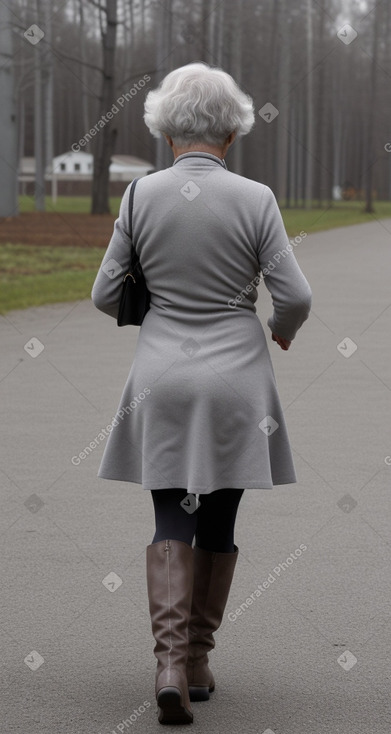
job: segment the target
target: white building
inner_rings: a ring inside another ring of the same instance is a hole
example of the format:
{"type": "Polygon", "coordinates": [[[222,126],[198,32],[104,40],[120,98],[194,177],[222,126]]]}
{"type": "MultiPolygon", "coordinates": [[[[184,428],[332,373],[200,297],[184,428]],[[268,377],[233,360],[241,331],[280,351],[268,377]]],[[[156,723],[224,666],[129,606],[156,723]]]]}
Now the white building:
{"type": "MultiPolygon", "coordinates": [[[[76,152],[70,151],[54,157],[52,166],[47,168],[44,179],[52,183],[52,196],[56,199],[57,191],[57,183],[63,181],[73,182],[92,181],[93,171],[93,155],[82,151],[76,152]]],[[[142,177],[155,170],[153,164],[138,157],[118,154],[112,156],[112,162],[109,169],[110,181],[129,182],[135,178],[142,177]]],[[[34,181],[35,175],[35,159],[31,157],[23,157],[20,162],[19,180],[22,185],[22,193],[25,193],[25,183],[34,181]]]]}
{"type": "MultiPolygon", "coordinates": [[[[93,155],[89,153],[69,151],[54,158],[52,169],[47,171],[47,178],[51,178],[52,172],[59,180],[62,176],[66,177],[79,178],[80,176],[92,178],[93,170],[93,155]]],[[[110,180],[129,181],[136,177],[141,177],[147,174],[147,172],[153,170],[153,164],[134,156],[124,155],[112,155],[112,162],[110,166],[110,180]]]]}
{"type": "Polygon", "coordinates": [[[69,151],[53,158],[53,163],[51,169],[46,171],[46,178],[51,178],[52,173],[59,178],[63,175],[69,177],[75,178],[81,176],[92,177],[93,169],[93,155],[89,153],[69,151]]]}

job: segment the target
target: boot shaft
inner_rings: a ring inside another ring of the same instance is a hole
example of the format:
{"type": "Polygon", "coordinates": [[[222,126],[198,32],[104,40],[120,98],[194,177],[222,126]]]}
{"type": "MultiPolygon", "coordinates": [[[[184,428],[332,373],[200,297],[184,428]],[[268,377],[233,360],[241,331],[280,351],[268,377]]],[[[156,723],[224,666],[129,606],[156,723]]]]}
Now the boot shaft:
{"type": "Polygon", "coordinates": [[[189,640],[194,653],[194,645],[197,644],[199,654],[204,653],[213,648],[215,644],[213,634],[221,625],[229,594],[238,557],[238,548],[235,544],[235,549],[233,553],[224,553],[207,551],[195,546],[194,551],[194,576],[191,615],[189,626],[189,640]]]}
{"type": "Polygon", "coordinates": [[[186,664],[188,649],[188,626],[190,617],[193,588],[193,550],[191,546],[180,541],[167,539],[147,546],[147,583],[152,632],[156,642],[154,653],[158,660],[159,668],[172,668],[181,667],[186,664]]]}
{"type": "Polygon", "coordinates": [[[158,721],[163,724],[190,724],[193,720],[186,674],[186,667],[188,652],[188,625],[190,617],[193,586],[193,550],[191,546],[180,541],[168,539],[148,546],[146,555],[147,575],[147,583],[152,632],[156,642],[154,652],[158,662],[155,683],[156,698],[159,709],[158,721]]]}

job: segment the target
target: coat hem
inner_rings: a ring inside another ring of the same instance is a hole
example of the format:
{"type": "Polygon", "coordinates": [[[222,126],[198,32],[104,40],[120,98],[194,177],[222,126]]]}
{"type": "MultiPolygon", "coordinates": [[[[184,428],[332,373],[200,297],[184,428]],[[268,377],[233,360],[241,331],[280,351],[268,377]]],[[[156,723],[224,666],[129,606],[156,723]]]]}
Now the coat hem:
{"type": "Polygon", "coordinates": [[[216,486],[198,487],[198,486],[188,489],[187,483],[180,480],[174,481],[170,483],[166,482],[158,485],[149,483],[145,484],[138,479],[134,479],[104,476],[103,474],[96,475],[102,479],[114,481],[128,482],[141,485],[144,490],[167,489],[171,489],[175,487],[187,489],[187,492],[193,494],[208,494],[214,491],[225,488],[250,489],[260,489],[271,490],[275,486],[297,483],[297,479],[292,479],[291,477],[279,478],[273,481],[249,482],[232,481],[216,486]]]}

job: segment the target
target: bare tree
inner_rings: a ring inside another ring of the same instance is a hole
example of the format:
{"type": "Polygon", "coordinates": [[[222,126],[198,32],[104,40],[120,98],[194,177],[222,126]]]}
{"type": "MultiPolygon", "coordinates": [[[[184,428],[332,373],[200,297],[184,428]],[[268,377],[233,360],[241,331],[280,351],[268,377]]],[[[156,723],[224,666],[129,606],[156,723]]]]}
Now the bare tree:
{"type": "Polygon", "coordinates": [[[276,195],[282,203],[286,204],[287,194],[288,135],[289,117],[289,98],[290,66],[290,43],[287,6],[287,0],[279,0],[279,12],[278,21],[280,41],[280,59],[278,69],[278,106],[279,114],[277,120],[277,168],[276,195]]]}
{"type": "MultiPolygon", "coordinates": [[[[34,156],[34,136],[38,171],[37,204],[43,206],[42,156],[50,160],[50,116],[53,111],[54,155],[65,152],[104,117],[106,125],[91,139],[95,156],[93,212],[108,211],[109,166],[113,149],[155,161],[157,169],[171,165],[172,154],[162,137],[156,149],[142,118],[144,90],[109,120],[107,113],[129,84],[149,73],[152,88],[173,68],[200,59],[225,68],[252,95],[257,109],[270,100],[280,112],[270,126],[258,119],[251,135],[236,142],[229,156],[233,170],[272,186],[282,204],[310,206],[314,199],[321,206],[331,199],[333,185],[352,182],[352,197],[364,188],[368,197],[391,198],[391,154],[384,153],[375,166],[374,141],[389,142],[389,124],[391,57],[390,30],[391,24],[391,2],[373,2],[365,23],[361,22],[359,40],[346,44],[336,38],[335,19],[341,16],[341,0],[212,0],[195,0],[190,4],[171,0],[74,0],[70,3],[46,0],[12,0],[15,59],[13,64],[21,119],[19,153],[34,156]],[[22,35],[32,22],[42,26],[46,36],[35,46],[29,44],[22,35]],[[45,16],[49,7],[52,24],[45,16]],[[47,68],[50,55],[52,72],[47,68]],[[44,134],[44,146],[38,130],[44,134]]],[[[346,0],[344,6],[353,27],[357,26],[361,11],[355,0],[346,0]]],[[[9,124],[4,121],[0,146],[8,151],[9,124]]],[[[3,75],[0,80],[2,101],[6,98],[3,75]]],[[[4,102],[0,114],[7,114],[4,102]]],[[[368,209],[374,208],[370,199],[368,209]]]]}
{"type": "MultiPolygon", "coordinates": [[[[78,4],[79,18],[79,44],[80,66],[81,96],[81,109],[83,125],[83,129],[87,131],[89,126],[88,105],[87,69],[85,51],[85,37],[86,33],[85,22],[85,14],[83,0],[79,0],[78,4]]],[[[89,143],[87,140],[86,151],[89,150],[89,143]]]]}
{"type": "MultiPolygon", "coordinates": [[[[156,32],[157,32],[156,54],[157,82],[160,82],[164,77],[173,67],[169,68],[169,64],[171,64],[171,55],[173,32],[173,21],[172,0],[161,0],[158,7],[156,32]]],[[[171,151],[169,149],[166,141],[161,135],[156,144],[156,152],[155,169],[158,170],[165,168],[170,165],[172,157],[171,151]]]]}
{"type": "Polygon", "coordinates": [[[110,213],[109,198],[109,169],[112,155],[114,151],[117,129],[115,119],[110,111],[113,105],[116,86],[115,81],[115,61],[117,26],[117,0],[106,0],[106,6],[94,0],[89,0],[90,3],[98,7],[100,24],[103,58],[101,90],[99,101],[99,118],[105,120],[104,126],[94,140],[94,166],[92,190],[92,214],[101,214],[110,213]]]}
{"type": "MultiPolygon", "coordinates": [[[[384,64],[389,77],[391,70],[391,10],[390,5],[388,2],[386,6],[385,31],[385,55],[384,64]]],[[[391,199],[391,155],[388,153],[388,165],[386,165],[386,176],[385,187],[389,199],[391,199]]],[[[390,91],[388,88],[388,94],[387,101],[385,105],[387,109],[389,109],[390,101],[390,91]]]]}
{"type": "MultiPolygon", "coordinates": [[[[244,0],[237,0],[236,10],[237,24],[233,34],[233,74],[238,84],[241,85],[243,78],[243,22],[244,0]]],[[[238,174],[242,174],[243,168],[243,140],[240,138],[233,143],[232,158],[232,169],[238,174]]]]}
{"type": "Polygon", "coordinates": [[[374,214],[373,199],[374,165],[375,165],[374,144],[375,118],[376,110],[378,71],[379,39],[379,33],[382,7],[380,1],[375,5],[374,14],[372,50],[372,58],[370,84],[370,96],[368,108],[368,127],[367,150],[367,164],[366,187],[366,201],[365,212],[374,214]]]}
{"type": "Polygon", "coordinates": [[[43,103],[44,125],[44,157],[45,171],[52,173],[53,157],[54,153],[53,140],[53,119],[54,115],[53,102],[53,86],[54,80],[52,50],[52,13],[49,0],[41,0],[43,7],[43,14],[45,37],[45,43],[42,62],[43,68],[43,103]]]}
{"type": "Polygon", "coordinates": [[[313,72],[313,30],[312,7],[312,0],[307,0],[307,108],[306,131],[306,155],[305,178],[305,209],[312,209],[313,181],[313,133],[314,129],[313,120],[313,80],[312,76],[313,72]]]}
{"type": "Polygon", "coordinates": [[[14,90],[14,80],[12,64],[13,58],[11,14],[7,5],[0,3],[0,97],[1,101],[0,110],[0,188],[1,192],[0,201],[0,217],[12,216],[18,214],[17,183],[17,172],[18,168],[17,159],[18,148],[17,143],[17,123],[14,90]]]}
{"type": "MultiPolygon", "coordinates": [[[[34,46],[34,145],[35,167],[35,210],[40,211],[45,211],[45,168],[43,138],[43,121],[44,123],[43,108],[42,79],[42,69],[43,65],[42,60],[43,55],[42,50],[42,40],[34,46]]],[[[36,0],[36,10],[37,18],[43,17],[41,0],[36,0]]]]}
{"type": "Polygon", "coordinates": [[[325,100],[325,86],[326,64],[323,60],[325,53],[325,38],[326,0],[320,0],[318,20],[317,57],[320,61],[316,87],[316,101],[314,105],[314,115],[316,118],[316,129],[314,138],[314,148],[316,152],[316,157],[314,163],[315,177],[313,191],[313,195],[319,207],[322,207],[323,189],[323,182],[325,170],[324,162],[328,160],[323,154],[326,137],[324,104],[325,100]]]}
{"type": "Polygon", "coordinates": [[[217,16],[217,36],[215,37],[216,47],[215,46],[216,59],[215,63],[219,66],[223,66],[224,50],[224,38],[225,20],[226,16],[224,3],[220,1],[215,12],[217,16]]]}

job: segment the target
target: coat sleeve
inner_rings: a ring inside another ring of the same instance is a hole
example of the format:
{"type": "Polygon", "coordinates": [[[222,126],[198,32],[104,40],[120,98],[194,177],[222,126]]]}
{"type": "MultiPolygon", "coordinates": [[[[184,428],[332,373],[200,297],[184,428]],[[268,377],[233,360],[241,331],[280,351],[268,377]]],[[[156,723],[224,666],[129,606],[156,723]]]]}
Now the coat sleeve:
{"type": "Polygon", "coordinates": [[[268,319],[267,323],[272,332],[292,342],[298,330],[309,315],[312,301],[312,291],[296,260],[293,250],[293,246],[289,241],[278,205],[275,196],[269,187],[266,186],[262,198],[262,223],[261,236],[258,251],[258,260],[264,282],[272,297],[273,307],[273,315],[268,319]]]}
{"type": "Polygon", "coordinates": [[[128,272],[131,254],[131,240],[129,236],[128,207],[130,188],[129,184],[123,196],[120,207],[119,215],[114,224],[114,230],[92,288],[91,297],[96,308],[117,319],[124,275],[128,272]]]}

